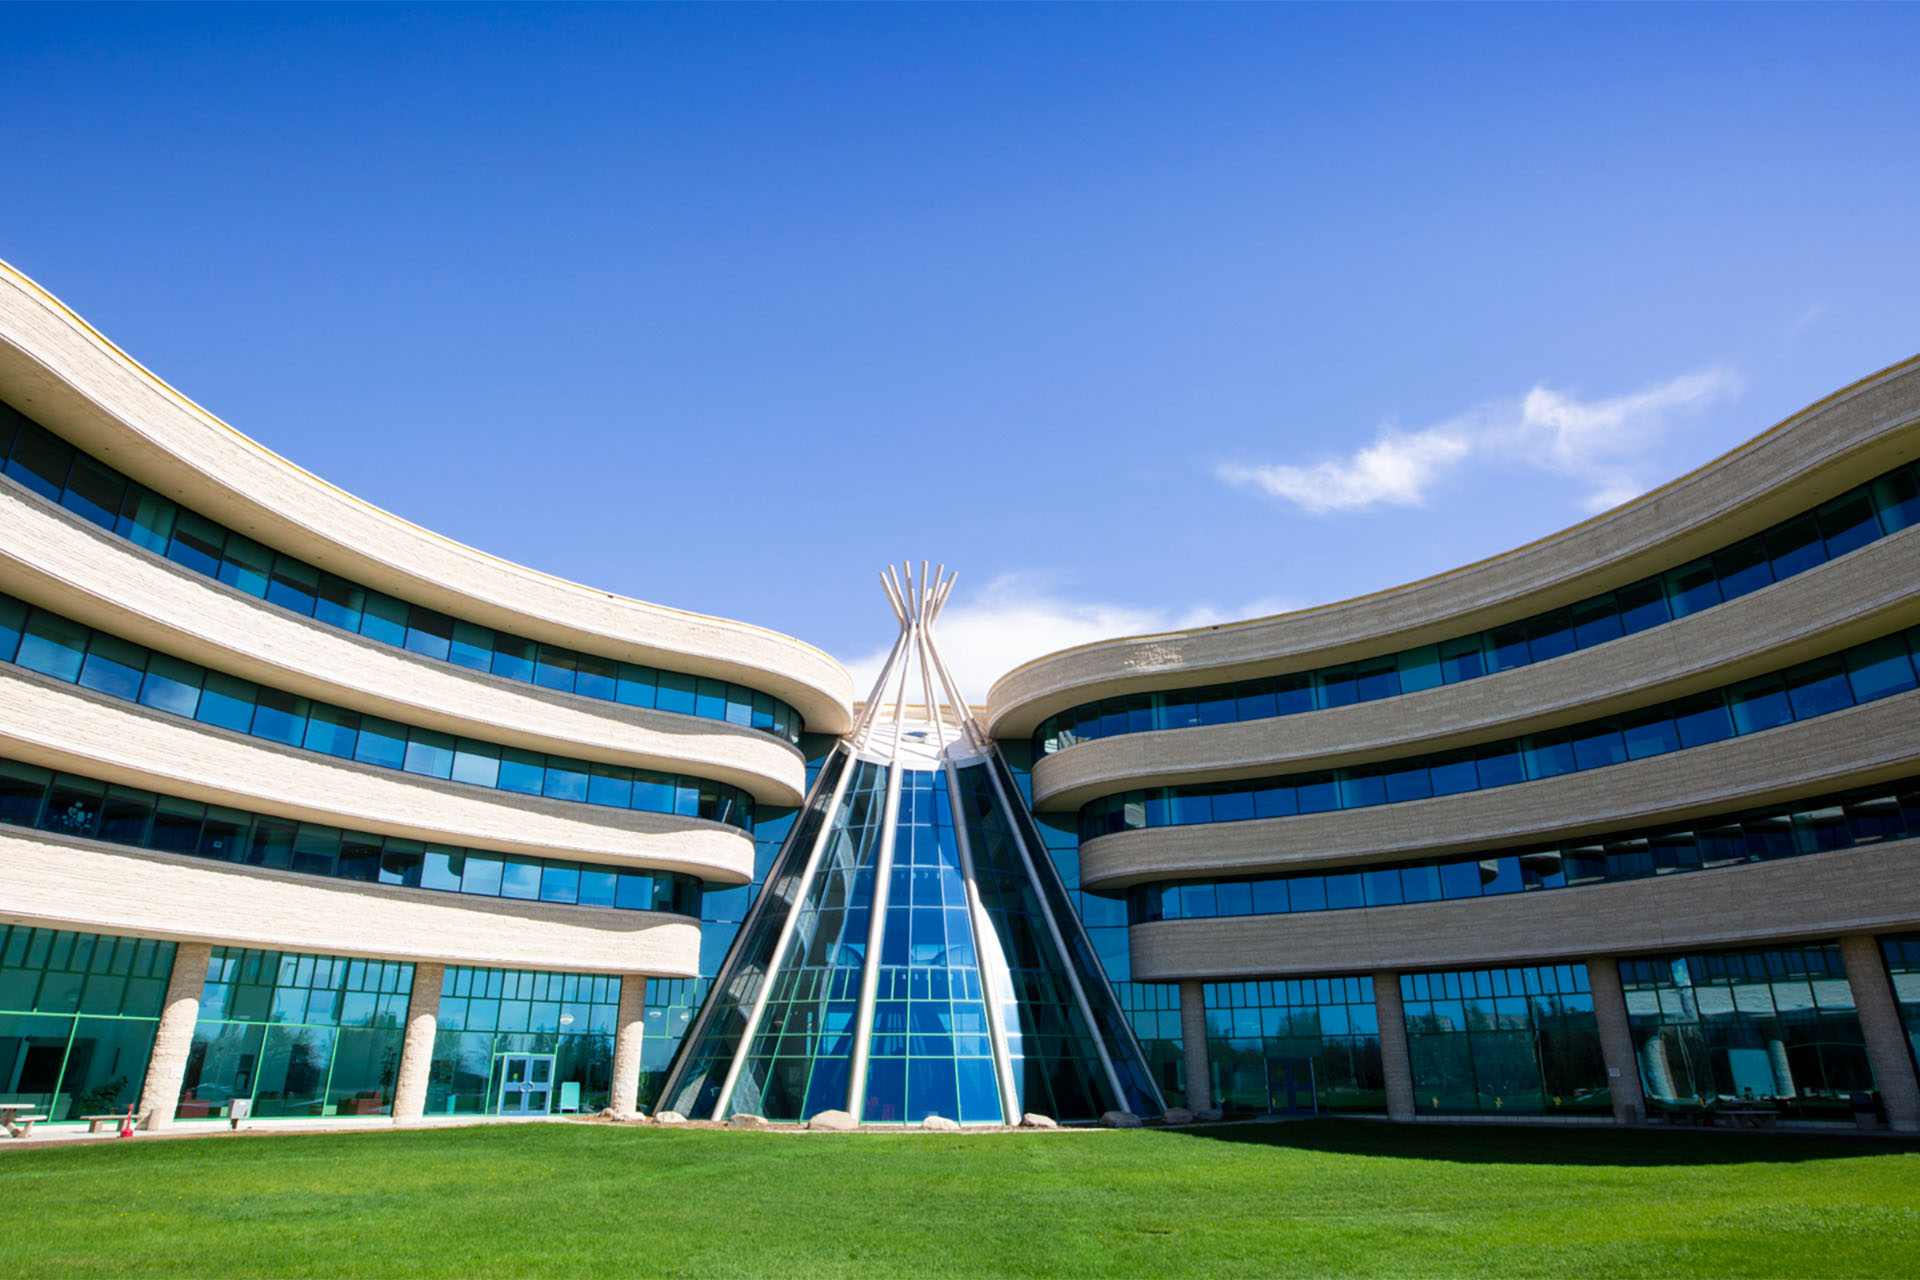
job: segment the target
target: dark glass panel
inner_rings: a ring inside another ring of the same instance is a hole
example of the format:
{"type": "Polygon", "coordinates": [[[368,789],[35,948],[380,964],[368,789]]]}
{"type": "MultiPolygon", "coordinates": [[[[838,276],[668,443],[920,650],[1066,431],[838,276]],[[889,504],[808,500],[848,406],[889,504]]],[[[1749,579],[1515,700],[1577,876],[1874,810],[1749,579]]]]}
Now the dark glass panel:
{"type": "Polygon", "coordinates": [[[1667,595],[1673,616],[1677,618],[1701,611],[1721,602],[1721,593],[1711,560],[1703,558],[1669,571],[1665,576],[1667,595]]]}
{"type": "Polygon", "coordinates": [[[1736,732],[1742,734],[1753,733],[1790,722],[1794,718],[1781,678],[1775,674],[1743,682],[1730,689],[1727,696],[1736,732]]]}
{"type": "Polygon", "coordinates": [[[21,635],[15,661],[21,666],[65,682],[73,682],[81,670],[90,629],[65,618],[36,608],[31,611],[21,635]]]}
{"type": "Polygon", "coordinates": [[[303,562],[283,555],[276,557],[265,595],[269,602],[305,616],[313,616],[319,594],[320,574],[316,568],[303,562]]]}
{"type": "Polygon", "coordinates": [[[253,683],[218,672],[207,672],[195,717],[197,721],[243,733],[250,732],[258,689],[253,683]]]}
{"type": "Polygon", "coordinates": [[[273,560],[273,552],[260,544],[240,535],[230,533],[224,546],[218,577],[223,582],[257,598],[265,596],[273,560]]]}
{"type": "Polygon", "coordinates": [[[1654,577],[1618,590],[1613,594],[1623,633],[1632,634],[1669,621],[1671,616],[1663,582],[1654,577]]]}
{"type": "Polygon", "coordinates": [[[404,647],[411,651],[439,660],[450,659],[455,624],[453,619],[444,614],[415,605],[409,608],[404,647]]]}
{"type": "Polygon", "coordinates": [[[63,505],[98,526],[110,530],[115,528],[126,494],[127,482],[119,473],[84,455],[79,455],[68,477],[67,488],[61,500],[63,505]]]}
{"type": "Polygon", "coordinates": [[[223,528],[189,510],[182,509],[178,511],[172,540],[167,552],[168,558],[204,576],[213,577],[217,575],[226,534],[223,528]]]}
{"type": "Polygon", "coordinates": [[[410,605],[380,592],[367,590],[364,594],[359,631],[363,636],[396,647],[405,647],[410,605]]]}
{"type": "Polygon", "coordinates": [[[1614,596],[1609,594],[1572,605],[1569,612],[1576,647],[1584,649],[1620,637],[1624,632],[1614,596]]]}
{"type": "Polygon", "coordinates": [[[316,620],[356,633],[360,631],[364,608],[365,592],[359,587],[324,571],[320,576],[313,614],[316,620]]]}
{"type": "Polygon", "coordinates": [[[1794,719],[1803,719],[1846,708],[1855,704],[1847,676],[1847,664],[1841,656],[1834,656],[1802,664],[1787,671],[1784,678],[1794,719]]]}
{"type": "Polygon", "coordinates": [[[1852,694],[1856,702],[1863,702],[1915,688],[1914,669],[1905,644],[1900,636],[1889,636],[1855,648],[1845,655],[1852,694]]]}
{"type": "Polygon", "coordinates": [[[1829,557],[1837,557],[1875,540],[1882,536],[1879,522],[1868,489],[1863,486],[1822,505],[1816,514],[1829,557]]]}
{"type": "Polygon", "coordinates": [[[1532,662],[1541,662],[1573,651],[1575,644],[1570,613],[1563,609],[1540,615],[1527,621],[1528,646],[1532,662]]]}
{"type": "Polygon", "coordinates": [[[1905,467],[1874,482],[1872,486],[1874,502],[1879,511],[1882,526],[1889,534],[1920,522],[1920,486],[1911,467],[1905,467]]]}
{"type": "Polygon", "coordinates": [[[1764,535],[1776,579],[1783,579],[1825,562],[1827,555],[1815,517],[1810,513],[1777,525],[1764,535]]]}
{"type": "Polygon", "coordinates": [[[5,469],[8,475],[48,500],[58,501],[74,461],[74,451],[69,444],[23,418],[5,469]]]}
{"type": "Polygon", "coordinates": [[[1713,558],[1715,570],[1720,580],[1723,598],[1732,599],[1771,584],[1773,577],[1772,566],[1763,537],[1752,537],[1716,553],[1713,558]]]}
{"type": "Polygon", "coordinates": [[[79,685],[130,701],[137,701],[149,653],[141,647],[110,636],[95,634],[78,678],[79,685]]]}
{"type": "Polygon", "coordinates": [[[1440,665],[1445,683],[1452,683],[1481,676],[1486,671],[1480,635],[1455,638],[1439,645],[1440,665]]]}
{"type": "Polygon", "coordinates": [[[1716,692],[1678,700],[1673,703],[1673,718],[1682,747],[1688,748],[1732,737],[1734,731],[1723,695],[1716,692]]]}

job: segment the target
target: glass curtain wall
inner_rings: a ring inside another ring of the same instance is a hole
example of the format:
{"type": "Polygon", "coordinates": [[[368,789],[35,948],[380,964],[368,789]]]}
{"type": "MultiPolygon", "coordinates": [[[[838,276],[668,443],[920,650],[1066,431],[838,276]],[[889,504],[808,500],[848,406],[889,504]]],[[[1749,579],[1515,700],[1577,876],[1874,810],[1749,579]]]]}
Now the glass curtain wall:
{"type": "Polygon", "coordinates": [[[554,1056],[550,1109],[556,1112],[596,1112],[608,1105],[611,1094],[611,1070],[622,980],[619,976],[571,974],[448,966],[444,972],[426,1103],[427,1114],[492,1113],[500,1107],[501,1061],[506,1056],[554,1056]]]}
{"type": "Polygon", "coordinates": [[[1427,1114],[1538,1115],[1611,1114],[1611,1098],[1585,965],[1570,965],[1404,974],[1400,977],[1417,1112],[1427,1114]]]}
{"type": "Polygon", "coordinates": [[[659,1109],[703,1117],[712,1115],[732,1061],[747,1033],[758,991],[775,963],[785,921],[808,887],[805,872],[845,769],[852,767],[846,751],[835,751],[827,760],[810,791],[800,817],[739,930],[738,938],[700,1007],[657,1099],[659,1109]]]}
{"type": "Polygon", "coordinates": [[[235,1099],[251,1099],[253,1116],[390,1115],[414,967],[409,963],[220,947],[212,950],[176,1115],[183,1120],[227,1116],[235,1099]]]}
{"type": "Polygon", "coordinates": [[[1765,1109],[1795,1119],[1850,1119],[1850,1093],[1875,1089],[1875,1081],[1838,944],[1824,943],[1791,948],[1731,951],[1620,961],[1621,976],[1649,1112],[1698,1112],[1729,1109],[1765,1109]]]}
{"type": "Polygon", "coordinates": [[[1881,938],[1881,945],[1895,999],[1898,1005],[1910,1050],[1916,1065],[1920,1070],[1920,934],[1905,934],[1881,938]]]}
{"type": "Polygon", "coordinates": [[[917,1123],[934,1114],[968,1123],[1004,1122],[977,952],[944,774],[928,771],[903,772],[874,1008],[863,1121],[917,1123]]]}
{"type": "Polygon", "coordinates": [[[1083,1015],[1068,979],[1068,957],[1061,955],[1046,924],[1039,890],[1022,865],[1011,822],[997,802],[985,763],[957,769],[961,815],[967,830],[978,890],[993,934],[980,943],[997,953],[1000,964],[987,964],[990,980],[1000,982],[1005,1034],[1017,1092],[1015,1112],[1040,1112],[1063,1121],[1095,1119],[1109,1109],[1134,1109],[1115,1096],[1101,1061],[1093,1029],[1083,1015]]]}
{"type": "Polygon", "coordinates": [[[813,877],[799,905],[787,947],[774,959],[779,967],[726,1109],[782,1120],[802,1120],[823,1110],[842,1110],[847,1107],[855,1027],[865,965],[887,782],[887,767],[863,760],[858,765],[813,877]]]}
{"type": "Polygon", "coordinates": [[[1134,982],[1131,977],[1127,902],[1082,891],[1080,884],[1078,820],[1074,813],[1044,814],[1033,811],[1031,784],[1032,745],[1028,742],[1007,740],[996,743],[1064,888],[1065,895],[1087,934],[1117,1005],[1141,1050],[1145,1066],[1164,1097],[1181,1095],[1185,1089],[1183,1043],[1180,1022],[1178,984],[1134,982]]]}
{"type": "Polygon", "coordinates": [[[1205,984],[1209,1056],[1218,1106],[1231,1111],[1267,1112],[1272,1104],[1270,1093],[1279,1062],[1310,1061],[1317,1105],[1321,1111],[1384,1114],[1386,1099],[1372,977],[1361,975],[1332,978],[1205,984]]]}
{"type": "Polygon", "coordinates": [[[176,948],[169,942],[0,924],[0,1103],[20,1103],[54,1122],[122,1111],[138,1102],[176,948]]]}

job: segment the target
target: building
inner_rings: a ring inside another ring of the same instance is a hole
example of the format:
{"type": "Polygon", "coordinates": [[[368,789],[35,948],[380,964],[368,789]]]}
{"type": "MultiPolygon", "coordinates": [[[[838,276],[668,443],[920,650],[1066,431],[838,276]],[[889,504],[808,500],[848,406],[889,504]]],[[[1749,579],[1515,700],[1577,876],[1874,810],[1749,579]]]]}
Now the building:
{"type": "MultiPolygon", "coordinates": [[[[1920,475],[1920,360],[1850,386],[1688,477],[1584,524],[1492,560],[1359,600],[1271,619],[1093,645],[1030,662],[995,684],[970,757],[999,790],[991,819],[1053,857],[1035,876],[1064,965],[1043,966],[1137,1073],[1114,1097],[1241,1109],[1616,1119],[1707,1110],[1848,1123],[1865,1093],[1897,1128],[1920,1128],[1920,844],[1920,475]]],[[[371,508],[258,447],[169,389],[19,273],[0,268],[0,1091],[61,1121],[133,1108],[159,1123],[231,1115],[564,1111],[645,1105],[699,1069],[701,1031],[738,1009],[760,919],[790,918],[824,819],[871,749],[874,716],[906,729],[907,698],[857,718],[847,672],[802,641],[560,582],[473,551],[371,508]]],[[[827,1099],[750,1074],[748,1061],[816,1060],[824,1020],[804,1052],[731,1046],[729,1099],[798,1115],[827,1099]]],[[[982,989],[990,1054],[955,1050],[956,1078],[1029,1102],[1007,1046],[1020,1025],[982,989]]],[[[939,761],[882,754],[933,850],[940,848],[939,761]]],[[[916,731],[971,727],[927,686],[916,731]]],[[[969,1015],[954,997],[926,1033],[969,1015]]],[[[853,953],[820,951],[822,982],[853,953]]],[[[968,898],[976,943],[992,913],[968,898]]],[[[863,991],[855,1018],[887,1017],[863,991]]]]}

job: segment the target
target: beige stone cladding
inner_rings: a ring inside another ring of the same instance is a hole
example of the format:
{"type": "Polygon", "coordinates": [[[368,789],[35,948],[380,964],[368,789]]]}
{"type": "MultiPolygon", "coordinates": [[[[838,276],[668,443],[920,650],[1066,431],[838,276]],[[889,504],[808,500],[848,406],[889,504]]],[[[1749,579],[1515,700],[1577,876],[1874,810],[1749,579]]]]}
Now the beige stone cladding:
{"type": "Polygon", "coordinates": [[[1093,644],[1043,657],[1001,677],[989,694],[989,727],[996,738],[1024,738],[1050,713],[1114,694],[1190,686],[1343,662],[1465,634],[1587,598],[1737,541],[1920,454],[1920,358],[1880,372],[1836,393],[1727,455],[1647,495],[1558,534],[1470,566],[1362,598],[1273,618],[1093,644]]]}
{"type": "Polygon", "coordinates": [[[1590,956],[1721,948],[1909,929],[1920,921],[1920,877],[1913,874],[1915,850],[1911,842],[1894,842],[1759,863],[1603,884],[1534,891],[1479,899],[1291,914],[1151,922],[1130,929],[1132,976],[1137,981],[1219,980],[1582,961],[1590,956]]]}
{"type": "Polygon", "coordinates": [[[1767,803],[1882,782],[1920,768],[1920,689],[1750,735],[1559,777],[1423,800],[1271,819],[1152,828],[1102,835],[1083,842],[1080,852],[1082,886],[1106,894],[1145,881],[1320,870],[1347,864],[1483,851],[1767,803]]]}
{"type": "Polygon", "coordinates": [[[18,596],[128,640],[272,687],[418,726],[533,750],[659,770],[682,771],[742,787],[766,803],[797,805],[804,787],[804,763],[797,750],[766,732],[726,722],[637,708],[473,672],[305,619],[155,556],[0,479],[0,586],[18,596]]]}
{"type": "Polygon", "coordinates": [[[26,277],[0,263],[0,397],[136,480],[267,545],[374,588],[472,622],[603,656],[738,682],[790,702],[815,732],[843,732],[851,721],[851,678],[833,658],[800,641],[757,627],[639,602],[535,572],[421,529],[327,484],[226,426],[141,367],[26,277]]]}
{"type": "Polygon", "coordinates": [[[715,881],[741,884],[750,878],[754,845],[748,833],[720,822],[526,796],[348,762],[179,719],[13,667],[0,667],[0,754],[105,780],[248,810],[360,830],[500,851],[688,873],[715,881]]]}
{"type": "Polygon", "coordinates": [[[615,972],[692,978],[698,969],[699,921],[665,913],[538,903],[354,882],[124,848],[0,826],[0,860],[6,883],[0,918],[43,927],[240,946],[490,967],[594,973],[615,972]]]}
{"type": "Polygon", "coordinates": [[[1212,726],[1113,736],[1082,743],[1037,760],[1031,774],[1036,804],[1049,809],[1073,808],[1104,795],[1134,787],[1227,780],[1372,762],[1505,738],[1619,713],[1784,668],[1920,622],[1920,526],[1882,539],[1834,561],[1703,612],[1598,646],[1477,679],[1334,709],[1212,726]]]}

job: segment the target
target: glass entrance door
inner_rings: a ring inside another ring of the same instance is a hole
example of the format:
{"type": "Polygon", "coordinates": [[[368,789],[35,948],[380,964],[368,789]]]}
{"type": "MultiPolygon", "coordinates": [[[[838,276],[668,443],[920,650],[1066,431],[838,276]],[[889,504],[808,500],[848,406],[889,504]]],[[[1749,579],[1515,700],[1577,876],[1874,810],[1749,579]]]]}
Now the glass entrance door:
{"type": "Polygon", "coordinates": [[[551,1055],[507,1055],[500,1058],[500,1083],[496,1113],[504,1115],[550,1114],[556,1058],[551,1055]]]}
{"type": "Polygon", "coordinates": [[[1277,1058],[1267,1060],[1267,1087],[1270,1113],[1284,1115],[1318,1115],[1314,1062],[1309,1058],[1277,1058]]]}

